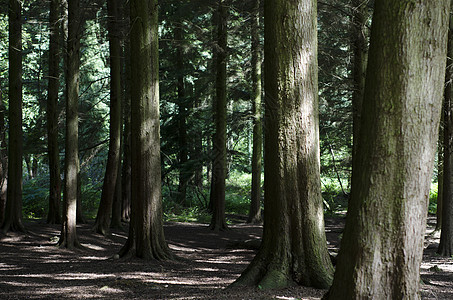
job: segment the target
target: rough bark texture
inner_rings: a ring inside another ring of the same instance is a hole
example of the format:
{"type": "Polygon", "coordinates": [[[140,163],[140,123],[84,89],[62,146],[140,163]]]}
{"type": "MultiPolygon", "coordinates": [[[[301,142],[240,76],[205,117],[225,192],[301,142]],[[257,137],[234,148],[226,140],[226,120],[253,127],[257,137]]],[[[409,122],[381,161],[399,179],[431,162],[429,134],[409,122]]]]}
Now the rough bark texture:
{"type": "Polygon", "coordinates": [[[109,18],[108,19],[109,40],[110,60],[110,121],[109,146],[107,162],[100,203],[94,227],[94,231],[103,235],[107,235],[109,231],[111,220],[113,202],[116,188],[120,159],[121,129],[121,54],[119,23],[119,16],[120,0],[108,0],[107,5],[109,18]]]}
{"type": "Polygon", "coordinates": [[[1,232],[14,231],[25,231],[22,221],[22,171],[23,149],[22,112],[22,40],[21,36],[22,32],[21,19],[21,1],[17,0],[10,0],[8,13],[9,21],[9,109],[8,113],[9,121],[8,166],[8,177],[7,196],[4,219],[1,228],[1,232]]]}
{"type": "Polygon", "coordinates": [[[357,151],[362,107],[365,84],[365,77],[368,51],[367,40],[367,33],[366,22],[369,16],[367,6],[368,0],[352,0],[353,17],[352,22],[352,37],[353,61],[353,67],[352,71],[353,83],[352,104],[353,110],[353,159],[357,151]]]}
{"type": "Polygon", "coordinates": [[[177,202],[184,205],[186,200],[186,193],[188,184],[190,177],[190,173],[187,169],[188,154],[187,131],[186,121],[187,107],[185,95],[184,78],[184,69],[183,44],[183,34],[182,23],[176,24],[175,32],[176,48],[176,64],[178,76],[177,77],[178,112],[178,133],[179,155],[179,180],[177,202]]]}
{"type": "Polygon", "coordinates": [[[61,247],[72,248],[80,246],[77,236],[76,229],[77,210],[79,158],[78,157],[78,104],[79,82],[79,74],[80,36],[80,19],[80,5],[79,0],[68,0],[68,35],[67,44],[66,97],[66,129],[64,181],[63,200],[63,216],[62,229],[59,244],[61,247]]]}
{"type": "Polygon", "coordinates": [[[132,71],[131,115],[132,189],[132,209],[131,222],[128,240],[120,252],[120,256],[134,256],[145,259],[165,259],[173,257],[164,238],[161,186],[160,134],[159,113],[158,40],[157,0],[132,0],[130,4],[131,10],[131,67],[132,71]]]}
{"type": "Polygon", "coordinates": [[[448,19],[450,0],[434,1],[382,0],[375,3],[361,125],[357,158],[352,178],[352,192],[334,280],[327,299],[419,299],[419,272],[422,255],[430,185],[440,114],[445,66],[448,19]]]}
{"type": "Polygon", "coordinates": [[[259,38],[259,16],[260,0],[255,0],[253,10],[251,22],[252,22],[251,34],[252,42],[251,46],[252,56],[252,102],[253,124],[253,139],[252,162],[251,200],[248,221],[250,223],[256,223],[261,222],[261,163],[263,139],[262,138],[261,105],[261,53],[259,38]]]}
{"type": "Polygon", "coordinates": [[[235,284],[240,285],[256,285],[265,288],[278,288],[296,284],[326,288],[330,285],[333,275],[333,268],[328,254],[324,227],[323,208],[320,183],[318,94],[317,67],[317,27],[316,0],[281,1],[266,0],[264,9],[265,27],[265,44],[264,48],[265,60],[265,149],[264,153],[265,175],[264,183],[265,193],[264,235],[260,250],[252,262],[235,284]]]}
{"type": "Polygon", "coordinates": [[[443,164],[442,197],[446,200],[442,202],[442,224],[440,241],[437,253],[444,256],[453,256],[453,189],[452,191],[453,159],[452,155],[453,147],[453,113],[452,90],[452,84],[453,62],[452,58],[453,50],[453,19],[450,14],[450,21],[448,38],[447,57],[447,61],[444,96],[443,109],[443,119],[444,123],[443,132],[443,139],[444,149],[443,164]]]}
{"type": "Polygon", "coordinates": [[[218,6],[217,13],[215,14],[217,29],[217,44],[215,48],[216,80],[216,94],[214,106],[215,108],[214,114],[215,132],[213,142],[213,156],[210,200],[210,204],[212,204],[212,216],[210,228],[214,230],[223,230],[227,228],[225,217],[225,189],[226,167],[226,125],[227,103],[226,85],[227,75],[226,71],[227,57],[227,7],[224,0],[218,0],[218,6]]]}
{"type": "Polygon", "coordinates": [[[47,218],[47,222],[51,224],[61,224],[61,210],[60,206],[61,198],[60,160],[59,156],[58,135],[58,107],[57,109],[58,99],[59,83],[60,73],[59,66],[61,55],[59,44],[60,42],[61,0],[50,0],[50,13],[49,17],[50,29],[49,54],[49,69],[48,88],[47,111],[48,154],[50,179],[49,202],[49,210],[47,218]]]}

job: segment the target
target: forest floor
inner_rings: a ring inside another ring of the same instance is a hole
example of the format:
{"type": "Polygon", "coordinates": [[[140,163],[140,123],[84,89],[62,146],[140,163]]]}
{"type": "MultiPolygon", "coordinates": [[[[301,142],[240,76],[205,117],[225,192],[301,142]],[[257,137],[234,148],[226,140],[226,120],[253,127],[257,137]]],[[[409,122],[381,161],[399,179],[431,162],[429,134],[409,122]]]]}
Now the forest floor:
{"type": "MultiPolygon", "coordinates": [[[[260,238],[262,230],[262,226],[241,223],[239,218],[230,230],[216,233],[208,229],[206,224],[168,222],[165,226],[166,238],[172,251],[181,259],[173,261],[144,261],[137,259],[112,259],[127,239],[127,231],[113,230],[111,236],[106,238],[91,232],[92,223],[78,225],[78,235],[84,249],[71,251],[57,248],[55,244],[60,232],[60,226],[46,224],[42,221],[37,220],[25,222],[29,233],[25,235],[12,233],[0,239],[0,299],[320,299],[326,291],[298,286],[280,290],[234,289],[226,289],[241,273],[253,258],[256,252],[253,242],[249,244],[243,242],[260,238]]],[[[435,252],[439,241],[438,237],[427,235],[421,273],[423,282],[421,289],[422,299],[453,299],[453,259],[437,256],[435,252]]],[[[326,218],[326,229],[330,252],[338,252],[339,239],[344,223],[344,218],[326,218]]],[[[434,220],[430,217],[427,232],[431,232],[434,220]]]]}

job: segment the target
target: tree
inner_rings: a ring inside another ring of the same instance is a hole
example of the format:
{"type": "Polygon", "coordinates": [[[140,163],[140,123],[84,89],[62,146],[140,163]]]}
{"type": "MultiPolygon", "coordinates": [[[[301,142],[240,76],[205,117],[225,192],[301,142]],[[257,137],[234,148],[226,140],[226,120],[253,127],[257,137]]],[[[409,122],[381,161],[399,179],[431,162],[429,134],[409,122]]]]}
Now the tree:
{"type": "Polygon", "coordinates": [[[252,103],[253,125],[253,139],[252,162],[251,202],[249,214],[248,218],[248,222],[253,223],[261,222],[261,167],[262,145],[263,141],[262,136],[261,107],[261,60],[259,34],[259,16],[260,0],[255,0],[253,6],[251,21],[252,25],[251,32],[252,46],[251,44],[252,58],[252,103]]]}
{"type": "Polygon", "coordinates": [[[58,139],[58,110],[57,106],[58,102],[59,83],[60,71],[59,73],[60,53],[60,49],[59,44],[60,40],[61,0],[50,0],[50,12],[49,17],[50,29],[49,52],[49,71],[48,88],[47,111],[48,156],[49,160],[50,185],[49,196],[49,210],[47,218],[47,222],[51,224],[61,224],[61,214],[60,210],[61,192],[60,168],[58,139]]]}
{"type": "Polygon", "coordinates": [[[119,14],[120,4],[118,0],[108,0],[107,4],[109,19],[108,17],[109,38],[110,60],[110,124],[109,147],[107,163],[100,203],[94,227],[95,232],[105,235],[109,233],[114,195],[115,195],[120,159],[121,129],[121,120],[122,116],[121,111],[121,52],[119,22],[119,14]]]}
{"type": "Polygon", "coordinates": [[[160,132],[159,116],[158,35],[157,0],[130,0],[131,26],[130,36],[131,58],[130,63],[132,72],[131,77],[131,166],[132,170],[131,181],[132,186],[131,205],[131,220],[128,239],[119,253],[120,257],[129,256],[134,256],[146,259],[165,259],[173,257],[164,238],[161,185],[160,132]]]}
{"type": "Polygon", "coordinates": [[[226,87],[227,75],[226,69],[227,61],[227,8],[225,0],[218,0],[218,6],[216,14],[212,15],[216,17],[217,33],[217,43],[215,47],[216,81],[215,87],[216,93],[214,107],[214,114],[215,132],[213,140],[213,156],[210,201],[212,205],[212,215],[210,228],[214,230],[223,230],[227,228],[225,217],[225,189],[226,167],[226,121],[227,91],[226,87]]]}
{"type": "Polygon", "coordinates": [[[263,288],[276,288],[288,286],[294,283],[322,288],[327,288],[332,281],[333,270],[328,253],[324,229],[323,210],[320,185],[317,80],[317,32],[316,0],[284,1],[266,0],[264,4],[265,40],[264,48],[265,62],[265,142],[264,151],[265,179],[264,206],[265,206],[263,239],[260,250],[252,262],[235,283],[237,285],[258,285],[263,288]]]}
{"type": "Polygon", "coordinates": [[[80,247],[76,231],[77,207],[79,172],[78,143],[78,108],[79,86],[80,42],[80,4],[79,0],[68,0],[68,27],[67,50],[66,91],[66,130],[65,153],[63,204],[63,217],[62,228],[59,243],[61,247],[71,248],[80,247]]]}
{"type": "MultiPolygon", "coordinates": [[[[442,223],[439,247],[437,253],[444,256],[453,256],[453,200],[452,181],[453,159],[452,155],[453,147],[453,107],[452,96],[453,62],[452,58],[453,50],[453,18],[450,13],[450,20],[448,37],[447,58],[447,65],[445,75],[445,86],[443,108],[443,159],[442,186],[438,186],[442,191],[442,219],[441,217],[442,223]]],[[[440,208],[439,201],[438,202],[438,208],[440,208]]]]}
{"type": "Polygon", "coordinates": [[[383,0],[375,2],[368,62],[358,150],[352,177],[352,192],[334,280],[326,299],[419,299],[419,272],[422,255],[430,186],[440,114],[445,66],[448,19],[450,0],[432,1],[383,0]]]}
{"type": "Polygon", "coordinates": [[[3,223],[0,231],[4,233],[8,231],[25,231],[22,221],[22,168],[23,150],[22,113],[22,48],[21,1],[17,0],[10,0],[9,3],[9,97],[9,109],[8,113],[9,121],[8,165],[8,175],[7,198],[3,223]]]}
{"type": "Polygon", "coordinates": [[[3,94],[0,89],[0,226],[3,222],[4,217],[6,200],[7,186],[7,165],[8,161],[7,156],[6,135],[5,118],[5,107],[3,101],[3,94]]]}

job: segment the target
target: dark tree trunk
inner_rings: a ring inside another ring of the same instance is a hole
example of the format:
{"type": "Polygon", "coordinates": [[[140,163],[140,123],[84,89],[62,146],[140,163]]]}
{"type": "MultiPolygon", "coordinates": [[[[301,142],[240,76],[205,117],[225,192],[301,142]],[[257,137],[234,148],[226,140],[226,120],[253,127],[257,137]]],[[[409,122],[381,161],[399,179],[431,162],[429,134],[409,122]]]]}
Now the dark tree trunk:
{"type": "Polygon", "coordinates": [[[187,169],[188,154],[187,133],[186,119],[187,109],[187,101],[185,97],[184,77],[183,36],[182,22],[178,23],[176,26],[175,31],[176,49],[177,47],[176,56],[176,64],[178,76],[177,77],[178,110],[178,133],[179,155],[179,180],[177,201],[184,206],[186,199],[187,186],[190,178],[190,173],[187,169]]]}
{"type": "Polygon", "coordinates": [[[235,284],[259,286],[263,288],[280,288],[296,284],[326,288],[330,285],[333,275],[333,269],[329,256],[324,228],[323,208],[320,177],[319,146],[317,59],[317,17],[315,0],[278,0],[266,0],[264,5],[265,35],[265,127],[264,160],[265,169],[264,190],[264,232],[261,248],[252,262],[235,284]]]}
{"type": "Polygon", "coordinates": [[[120,251],[120,257],[129,256],[134,256],[145,259],[167,259],[173,257],[164,238],[161,186],[160,136],[159,109],[158,46],[158,22],[157,15],[158,11],[157,0],[131,0],[130,4],[131,32],[130,30],[131,59],[130,64],[133,71],[131,79],[131,147],[132,159],[131,163],[132,169],[132,213],[128,240],[120,251]]]}
{"type": "Polygon", "coordinates": [[[212,216],[210,228],[214,230],[222,230],[227,229],[225,217],[225,189],[226,167],[226,125],[227,89],[226,85],[227,77],[226,69],[227,61],[227,8],[225,0],[218,0],[218,9],[215,15],[217,19],[217,43],[215,52],[216,70],[216,94],[214,107],[215,107],[214,115],[215,131],[213,142],[213,156],[212,171],[210,201],[212,205],[212,216]]]}
{"type": "Polygon", "coordinates": [[[106,235],[109,233],[113,203],[116,187],[120,158],[121,126],[121,53],[119,21],[119,12],[120,4],[118,0],[108,0],[107,5],[109,18],[108,20],[109,38],[110,60],[110,124],[109,145],[108,158],[99,208],[93,230],[99,234],[106,235]]]}
{"type": "Polygon", "coordinates": [[[48,89],[47,112],[48,155],[49,163],[50,182],[49,199],[49,210],[47,218],[47,223],[52,224],[61,224],[61,211],[60,207],[61,197],[61,190],[60,167],[58,139],[58,97],[60,72],[59,68],[60,58],[60,33],[61,11],[61,0],[50,0],[50,13],[49,17],[50,29],[49,54],[49,70],[48,89]]]}
{"type": "Polygon", "coordinates": [[[17,0],[9,0],[9,102],[9,110],[8,114],[9,118],[8,169],[8,175],[7,196],[4,219],[0,232],[15,231],[25,231],[22,221],[22,173],[23,151],[22,112],[22,40],[21,36],[22,32],[21,19],[21,1],[17,0]]]}
{"type": "MultiPolygon", "coordinates": [[[[440,232],[442,225],[443,200],[443,176],[444,178],[443,171],[444,168],[443,163],[443,153],[444,149],[443,144],[443,130],[444,125],[440,125],[439,128],[438,154],[438,192],[437,196],[436,221],[436,226],[433,233],[440,232]]],[[[442,109],[441,120],[441,124],[443,124],[443,118],[444,112],[442,109]]]]}
{"type": "Polygon", "coordinates": [[[443,172],[442,201],[442,226],[439,247],[437,253],[443,256],[447,256],[449,257],[453,255],[453,193],[452,189],[453,161],[452,153],[453,149],[453,106],[452,97],[453,61],[452,57],[453,51],[453,19],[450,13],[450,21],[448,37],[447,61],[444,96],[443,109],[443,119],[444,123],[443,132],[443,143],[444,147],[443,166],[443,172]]]}
{"type": "Polygon", "coordinates": [[[8,161],[7,152],[6,136],[5,117],[5,107],[3,101],[3,94],[0,89],[0,225],[3,223],[5,210],[6,201],[7,185],[7,165],[8,161]]]}
{"type": "Polygon", "coordinates": [[[252,102],[253,124],[253,139],[252,162],[251,202],[248,219],[248,223],[257,223],[261,222],[261,169],[262,147],[263,142],[262,135],[261,108],[261,61],[259,35],[259,16],[260,0],[255,0],[254,5],[251,22],[252,22],[251,34],[252,42],[251,48],[252,54],[252,102]]]}
{"type": "Polygon", "coordinates": [[[328,299],[420,299],[420,273],[429,194],[440,115],[445,66],[448,20],[450,0],[435,1],[425,0],[414,2],[403,0],[382,0],[375,3],[360,132],[360,141],[352,177],[352,192],[335,275],[328,299]]]}
{"type": "Polygon", "coordinates": [[[62,247],[73,249],[80,246],[76,231],[78,189],[79,173],[78,142],[78,109],[79,75],[80,35],[80,5],[79,0],[68,0],[68,33],[67,44],[66,97],[66,132],[65,155],[65,172],[63,196],[63,218],[62,229],[59,244],[62,247]]]}

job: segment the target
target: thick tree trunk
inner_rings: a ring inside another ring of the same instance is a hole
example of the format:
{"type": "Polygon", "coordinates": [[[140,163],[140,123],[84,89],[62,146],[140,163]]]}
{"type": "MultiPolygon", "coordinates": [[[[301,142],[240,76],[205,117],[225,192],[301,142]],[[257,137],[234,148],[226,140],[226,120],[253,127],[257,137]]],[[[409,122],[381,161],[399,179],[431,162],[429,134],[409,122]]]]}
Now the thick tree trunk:
{"type": "Polygon", "coordinates": [[[158,20],[157,15],[158,11],[157,0],[132,0],[130,4],[131,10],[131,67],[132,71],[131,116],[132,188],[132,214],[128,240],[120,251],[120,257],[129,256],[134,256],[145,259],[167,259],[173,257],[164,238],[161,186],[160,136],[159,111],[158,42],[158,20]]]}
{"type": "Polygon", "coordinates": [[[80,5],[79,0],[68,0],[68,28],[67,51],[66,88],[67,97],[66,102],[66,132],[65,155],[65,172],[63,196],[63,219],[62,228],[59,245],[66,248],[74,248],[80,246],[76,231],[77,209],[79,171],[78,144],[78,109],[79,75],[80,35],[80,5]]]}
{"type": "Polygon", "coordinates": [[[49,210],[47,218],[47,223],[54,224],[61,224],[61,213],[60,209],[61,195],[60,162],[58,140],[58,110],[57,106],[58,102],[59,80],[60,75],[59,66],[61,55],[59,44],[60,42],[61,0],[50,0],[50,13],[49,17],[50,29],[49,54],[49,68],[48,89],[47,112],[48,155],[49,161],[50,184],[49,197],[49,210]]]}
{"type": "Polygon", "coordinates": [[[261,105],[261,63],[259,29],[259,16],[260,0],[255,0],[253,9],[251,22],[252,22],[251,34],[252,42],[251,48],[252,54],[252,102],[253,124],[253,139],[252,162],[251,200],[248,221],[250,223],[261,223],[261,163],[263,139],[262,138],[261,105]]]}
{"type": "Polygon", "coordinates": [[[448,19],[450,0],[432,1],[382,0],[375,3],[364,99],[356,164],[353,170],[351,197],[333,284],[326,298],[338,300],[345,299],[420,299],[419,289],[420,283],[419,273],[421,264],[429,194],[440,114],[445,65],[448,19]]]}
{"type": "Polygon", "coordinates": [[[187,111],[187,105],[185,96],[184,77],[183,38],[182,22],[176,25],[175,31],[176,49],[177,47],[176,56],[176,64],[178,76],[177,77],[178,110],[178,133],[179,155],[179,180],[177,202],[183,205],[185,205],[187,188],[190,177],[190,173],[187,169],[188,151],[186,117],[187,111]]]}
{"type": "Polygon", "coordinates": [[[326,288],[330,285],[333,275],[333,268],[329,257],[325,235],[320,181],[318,95],[317,66],[317,27],[316,0],[283,0],[266,0],[264,9],[265,27],[265,103],[266,107],[265,122],[264,165],[265,163],[264,233],[261,247],[257,255],[235,284],[240,285],[253,285],[265,288],[278,288],[296,284],[326,288]]]}
{"type": "Polygon", "coordinates": [[[450,21],[448,37],[447,58],[447,65],[446,70],[444,98],[443,107],[443,118],[444,122],[443,133],[443,141],[444,149],[443,164],[442,201],[442,224],[440,241],[437,253],[443,256],[453,256],[453,192],[452,188],[453,180],[453,159],[452,155],[453,147],[453,101],[452,97],[453,61],[453,19],[450,13],[450,21]]]}
{"type": "Polygon", "coordinates": [[[213,153],[214,155],[212,169],[212,179],[210,198],[210,202],[212,205],[212,216],[210,228],[214,230],[222,230],[227,229],[225,217],[225,189],[226,167],[226,119],[227,95],[226,88],[227,75],[226,71],[227,59],[227,8],[225,0],[218,0],[218,9],[215,15],[217,19],[217,32],[216,59],[216,90],[214,119],[215,127],[215,132],[213,142],[213,153]]]}
{"type": "Polygon", "coordinates": [[[120,158],[121,126],[121,53],[119,22],[119,8],[120,4],[118,0],[108,0],[107,4],[109,19],[108,18],[109,37],[110,59],[110,123],[109,146],[107,163],[99,208],[93,230],[98,233],[105,235],[109,234],[113,203],[116,187],[120,158]]]}
{"type": "Polygon", "coordinates": [[[15,231],[25,231],[22,221],[22,172],[23,150],[22,111],[22,40],[21,36],[22,32],[21,19],[21,1],[17,0],[10,0],[9,3],[9,96],[9,110],[8,114],[9,118],[8,171],[7,197],[5,211],[5,215],[0,232],[15,231]]]}

